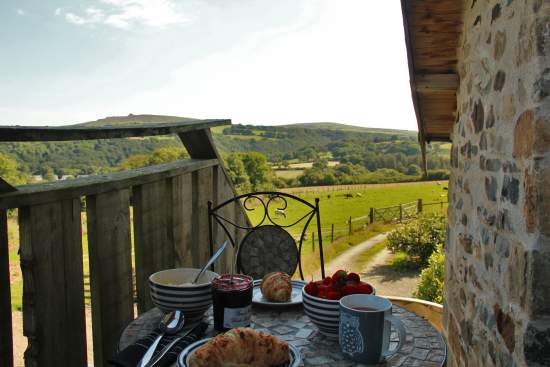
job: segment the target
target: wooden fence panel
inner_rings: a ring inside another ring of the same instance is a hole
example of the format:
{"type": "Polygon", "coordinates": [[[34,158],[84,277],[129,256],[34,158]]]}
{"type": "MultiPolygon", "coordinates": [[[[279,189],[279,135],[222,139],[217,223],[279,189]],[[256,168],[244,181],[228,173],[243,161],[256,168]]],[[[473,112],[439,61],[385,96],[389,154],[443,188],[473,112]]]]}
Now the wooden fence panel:
{"type": "Polygon", "coordinates": [[[205,264],[210,256],[210,248],[208,230],[208,201],[213,200],[213,173],[212,168],[204,168],[193,173],[193,215],[192,220],[194,253],[193,259],[198,259],[198,262],[193,262],[193,267],[200,267],[205,264]]]}
{"type": "Polygon", "coordinates": [[[23,275],[23,331],[29,342],[25,355],[25,366],[87,366],[85,317],[84,306],[80,203],[79,198],[53,203],[19,208],[21,255],[21,264],[23,275]]]}
{"type": "Polygon", "coordinates": [[[12,326],[11,307],[10,282],[9,254],[7,228],[7,210],[0,210],[0,366],[4,366],[9,367],[13,366],[12,326]]]}
{"type": "Polygon", "coordinates": [[[87,197],[87,219],[89,248],[93,330],[94,358],[94,366],[99,367],[107,365],[107,360],[116,352],[119,338],[124,328],[134,318],[133,304],[132,268],[131,251],[129,199],[130,195],[130,190],[120,190],[100,194],[87,197]]]}
{"type": "Polygon", "coordinates": [[[171,203],[168,227],[169,229],[168,239],[174,246],[175,257],[174,262],[174,267],[192,267],[193,263],[192,252],[193,245],[192,236],[192,219],[193,215],[192,206],[192,174],[186,174],[174,177],[170,180],[169,192],[171,196],[171,203]]]}
{"type": "Polygon", "coordinates": [[[148,281],[149,276],[158,271],[174,267],[175,252],[173,243],[169,243],[169,217],[171,213],[171,201],[169,195],[167,181],[164,180],[134,187],[133,196],[134,243],[135,247],[136,281],[138,297],[138,313],[143,313],[154,307],[150,297],[148,281]]]}

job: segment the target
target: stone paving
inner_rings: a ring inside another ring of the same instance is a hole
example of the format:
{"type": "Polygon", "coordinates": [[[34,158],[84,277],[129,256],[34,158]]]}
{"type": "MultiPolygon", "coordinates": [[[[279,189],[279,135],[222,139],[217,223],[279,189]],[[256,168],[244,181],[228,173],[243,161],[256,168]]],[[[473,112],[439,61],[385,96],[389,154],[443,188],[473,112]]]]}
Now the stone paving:
{"type": "MultiPolygon", "coordinates": [[[[258,330],[268,332],[294,345],[299,348],[303,359],[301,366],[329,366],[338,367],[365,366],[349,360],[342,354],[337,340],[327,337],[320,333],[303,312],[302,307],[296,307],[277,310],[262,308],[254,306],[251,327],[258,330]]],[[[446,357],[446,346],[441,335],[424,319],[398,306],[393,306],[393,314],[403,322],[407,332],[407,336],[403,346],[400,351],[379,365],[389,367],[410,367],[414,366],[433,367],[439,367],[443,365],[446,357]]],[[[162,314],[158,309],[153,309],[134,321],[124,332],[121,339],[120,346],[122,348],[150,333],[158,324],[162,314]]],[[[390,350],[395,350],[399,341],[396,331],[392,330],[390,350]]],[[[207,332],[207,337],[215,336],[216,332],[211,327],[207,332]]],[[[207,319],[212,325],[211,309],[207,315],[207,319]]]]}

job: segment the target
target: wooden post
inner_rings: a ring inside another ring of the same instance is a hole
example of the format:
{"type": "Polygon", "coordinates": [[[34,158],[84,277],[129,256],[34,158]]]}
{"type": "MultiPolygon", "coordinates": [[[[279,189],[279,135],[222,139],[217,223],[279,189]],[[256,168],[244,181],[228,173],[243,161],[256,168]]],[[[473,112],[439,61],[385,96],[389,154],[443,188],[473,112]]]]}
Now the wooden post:
{"type": "MultiPolygon", "coordinates": [[[[118,341],[121,333],[134,316],[131,250],[129,201],[130,189],[125,189],[88,196],[86,200],[90,269],[93,331],[94,359],[94,366],[107,366],[107,360],[116,353],[118,341]]],[[[136,266],[139,266],[137,251],[136,247],[136,266]]],[[[138,295],[143,294],[138,288],[138,295]]]]}
{"type": "Polygon", "coordinates": [[[8,237],[7,226],[7,210],[0,210],[0,297],[0,366],[13,367],[13,361],[12,326],[11,307],[10,283],[9,262],[8,237]]]}
{"type": "Polygon", "coordinates": [[[369,213],[369,223],[372,224],[373,224],[375,219],[374,216],[375,212],[374,214],[374,209],[375,208],[371,207],[369,213]]]}
{"type": "Polygon", "coordinates": [[[334,242],[334,223],[332,223],[331,226],[331,242],[334,242]]]}
{"type": "Polygon", "coordinates": [[[399,221],[402,222],[403,220],[403,204],[399,204],[399,221]]]}
{"type": "Polygon", "coordinates": [[[423,210],[423,201],[422,199],[418,199],[417,204],[417,213],[421,213],[423,210]]]}
{"type": "MultiPolygon", "coordinates": [[[[87,366],[85,312],[84,303],[81,216],[81,201],[77,198],[45,204],[23,207],[19,209],[19,214],[21,251],[20,260],[23,276],[23,332],[29,343],[25,353],[25,366],[87,366]]],[[[113,312],[110,307],[107,312],[113,312]]]]}
{"type": "Polygon", "coordinates": [[[351,236],[352,232],[352,218],[350,215],[349,220],[349,236],[351,236]]]}

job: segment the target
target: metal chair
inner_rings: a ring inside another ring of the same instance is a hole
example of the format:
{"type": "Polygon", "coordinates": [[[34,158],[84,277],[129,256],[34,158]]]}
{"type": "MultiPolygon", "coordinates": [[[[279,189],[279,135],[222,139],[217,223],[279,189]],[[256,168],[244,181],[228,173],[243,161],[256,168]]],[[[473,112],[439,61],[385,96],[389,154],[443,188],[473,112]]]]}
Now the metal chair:
{"type": "Polygon", "coordinates": [[[316,218],[321,272],[323,279],[325,275],[320,219],[319,198],[315,198],[315,204],[310,203],[303,199],[290,194],[279,192],[253,192],[234,197],[213,207],[213,202],[208,202],[210,250],[213,254],[213,227],[216,222],[223,230],[237,253],[236,266],[238,272],[250,275],[255,279],[260,279],[266,274],[273,271],[284,271],[292,276],[298,267],[301,279],[304,279],[301,260],[302,246],[309,226],[314,217],[316,218]],[[241,225],[223,216],[223,209],[228,205],[234,203],[241,203],[246,211],[262,210],[261,219],[257,225],[241,225]],[[287,219],[285,211],[289,206],[289,202],[298,205],[303,205],[306,213],[291,223],[280,223],[280,217],[287,219]],[[297,244],[287,229],[302,226],[297,244]],[[243,239],[238,243],[237,231],[246,231],[243,239]]]}

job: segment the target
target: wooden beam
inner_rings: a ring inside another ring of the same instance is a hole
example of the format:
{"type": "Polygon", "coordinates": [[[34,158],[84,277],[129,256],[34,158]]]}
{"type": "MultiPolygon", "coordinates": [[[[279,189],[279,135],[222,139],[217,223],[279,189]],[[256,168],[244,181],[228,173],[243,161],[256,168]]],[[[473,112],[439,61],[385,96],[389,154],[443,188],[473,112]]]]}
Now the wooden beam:
{"type": "Polygon", "coordinates": [[[423,75],[416,75],[416,91],[422,93],[432,93],[451,92],[455,93],[459,85],[459,80],[458,75],[454,74],[425,74],[423,75]]]}
{"type": "Polygon", "coordinates": [[[204,129],[178,134],[178,135],[191,157],[195,159],[220,159],[219,155],[216,149],[209,129],[204,129]]]}
{"type": "Polygon", "coordinates": [[[11,126],[0,127],[0,141],[6,142],[41,141],[60,141],[81,140],[122,138],[177,134],[219,126],[232,124],[230,119],[219,119],[215,120],[177,121],[166,123],[161,123],[147,124],[132,126],[85,127],[81,126],[49,127],[41,127],[35,126],[31,127],[11,126]]]}
{"type": "Polygon", "coordinates": [[[86,197],[87,215],[88,241],[93,329],[94,366],[99,367],[108,366],[107,360],[113,356],[117,350],[118,340],[123,330],[133,319],[133,296],[130,221],[130,190],[119,190],[86,197]]]}
{"type": "Polygon", "coordinates": [[[0,209],[4,209],[28,205],[51,202],[65,199],[90,195],[107,192],[113,190],[119,190],[133,186],[156,181],[164,178],[177,176],[186,173],[218,164],[217,159],[201,160],[196,160],[192,159],[120,172],[70,180],[59,181],[48,183],[33,185],[18,186],[18,191],[11,193],[0,195],[0,209]]]}
{"type": "Polygon", "coordinates": [[[83,273],[81,218],[81,206],[79,198],[59,202],[20,208],[19,212],[21,256],[20,260],[23,276],[23,332],[29,343],[25,353],[25,367],[42,366],[87,366],[83,273]]]}
{"type": "Polygon", "coordinates": [[[0,177],[0,194],[17,191],[18,190],[0,177]]]}
{"type": "Polygon", "coordinates": [[[9,264],[8,233],[7,224],[7,210],[0,210],[0,366],[13,367],[13,361],[12,322],[11,311],[10,279],[9,264]]]}

